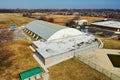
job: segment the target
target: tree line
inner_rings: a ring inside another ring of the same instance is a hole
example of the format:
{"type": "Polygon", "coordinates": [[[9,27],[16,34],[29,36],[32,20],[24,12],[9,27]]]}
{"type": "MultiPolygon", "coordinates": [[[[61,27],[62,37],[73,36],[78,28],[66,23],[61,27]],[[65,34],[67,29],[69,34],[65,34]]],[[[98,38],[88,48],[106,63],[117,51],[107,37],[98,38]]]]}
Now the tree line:
{"type": "Polygon", "coordinates": [[[120,9],[0,9],[0,13],[25,13],[25,12],[29,13],[33,13],[37,12],[44,13],[55,14],[64,15],[68,14],[66,15],[72,15],[76,13],[76,12],[81,16],[87,16],[100,17],[113,18],[120,19],[120,9]]]}

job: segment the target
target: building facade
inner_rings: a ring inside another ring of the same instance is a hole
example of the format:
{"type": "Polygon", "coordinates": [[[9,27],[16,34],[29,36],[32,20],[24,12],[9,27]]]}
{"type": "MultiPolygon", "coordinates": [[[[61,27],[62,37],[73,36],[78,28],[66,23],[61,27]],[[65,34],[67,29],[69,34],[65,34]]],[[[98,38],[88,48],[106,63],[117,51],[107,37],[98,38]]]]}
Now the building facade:
{"type": "Polygon", "coordinates": [[[116,33],[119,33],[120,35],[120,22],[118,21],[104,21],[100,22],[97,22],[91,23],[91,26],[102,29],[104,29],[112,31],[116,33]]]}
{"type": "Polygon", "coordinates": [[[101,41],[94,36],[90,34],[84,33],[78,30],[73,28],[69,28],[64,26],[62,26],[55,24],[43,21],[36,20],[28,24],[24,30],[24,31],[29,33],[31,35],[38,38],[38,40],[37,41],[33,41],[30,47],[33,51],[34,53],[41,62],[47,67],[53,66],[54,65],[63,61],[71,58],[76,56],[77,58],[80,54],[84,53],[103,47],[103,45],[101,41]]]}

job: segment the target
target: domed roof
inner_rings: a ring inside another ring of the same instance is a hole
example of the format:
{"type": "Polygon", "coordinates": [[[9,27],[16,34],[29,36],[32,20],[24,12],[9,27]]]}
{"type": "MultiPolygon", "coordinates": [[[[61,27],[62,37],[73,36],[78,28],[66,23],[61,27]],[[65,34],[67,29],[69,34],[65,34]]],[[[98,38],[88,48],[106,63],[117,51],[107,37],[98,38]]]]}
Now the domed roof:
{"type": "Polygon", "coordinates": [[[34,20],[36,21],[30,22],[30,23],[26,25],[26,28],[31,31],[35,34],[39,36],[47,41],[49,41],[57,39],[64,38],[72,36],[74,36],[82,34],[83,33],[78,30],[73,28],[69,28],[65,26],[63,26],[56,24],[44,21],[38,20],[34,20]]]}

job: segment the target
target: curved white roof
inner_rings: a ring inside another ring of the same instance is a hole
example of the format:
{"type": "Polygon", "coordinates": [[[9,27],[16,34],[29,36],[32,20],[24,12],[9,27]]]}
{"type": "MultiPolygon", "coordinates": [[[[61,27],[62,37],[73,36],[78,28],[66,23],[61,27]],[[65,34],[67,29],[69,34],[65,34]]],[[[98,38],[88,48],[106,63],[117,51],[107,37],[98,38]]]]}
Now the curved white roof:
{"type": "Polygon", "coordinates": [[[62,29],[56,32],[50,37],[49,38],[47,41],[51,41],[52,40],[65,38],[73,36],[75,36],[83,34],[83,33],[76,29],[72,28],[65,28],[63,29],[62,29]]]}
{"type": "Polygon", "coordinates": [[[47,41],[55,40],[56,39],[67,38],[67,37],[80,35],[83,33],[78,30],[73,28],[69,28],[65,26],[63,26],[56,24],[44,21],[38,20],[34,20],[36,21],[33,21],[26,25],[26,28],[31,31],[35,34],[39,36],[47,41]]]}
{"type": "Polygon", "coordinates": [[[93,25],[102,26],[107,27],[120,29],[120,22],[118,21],[104,21],[102,22],[98,22],[90,23],[93,25]]]}

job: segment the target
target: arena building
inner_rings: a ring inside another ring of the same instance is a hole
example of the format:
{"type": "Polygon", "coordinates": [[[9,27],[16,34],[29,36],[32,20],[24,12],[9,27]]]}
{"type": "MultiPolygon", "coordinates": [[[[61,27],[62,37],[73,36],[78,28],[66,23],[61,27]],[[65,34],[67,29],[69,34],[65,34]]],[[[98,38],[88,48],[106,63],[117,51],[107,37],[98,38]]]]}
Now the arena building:
{"type": "Polygon", "coordinates": [[[100,22],[95,22],[91,23],[91,26],[102,29],[108,30],[114,32],[116,34],[120,34],[120,22],[118,21],[102,21],[100,22]]]}
{"type": "Polygon", "coordinates": [[[76,29],[72,28],[68,28],[68,27],[55,24],[43,21],[37,20],[34,21],[28,24],[24,30],[24,31],[28,33],[37,39],[37,41],[33,41],[30,47],[33,51],[35,56],[47,67],[49,67],[56,64],[68,59],[69,59],[76,56],[77,57],[79,57],[79,55],[87,52],[95,50],[95,49],[103,47],[103,43],[98,39],[94,36],[90,34],[84,33],[76,29]]]}

